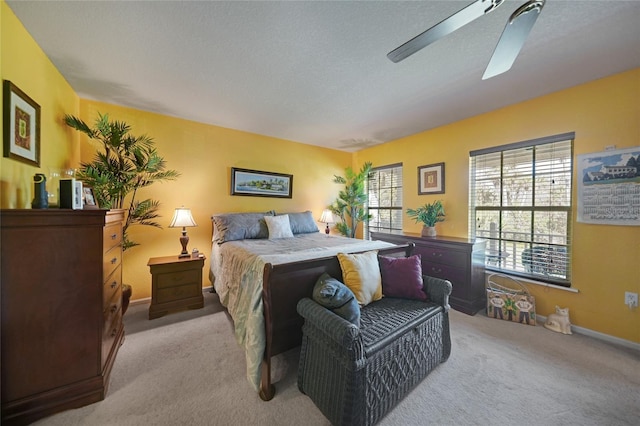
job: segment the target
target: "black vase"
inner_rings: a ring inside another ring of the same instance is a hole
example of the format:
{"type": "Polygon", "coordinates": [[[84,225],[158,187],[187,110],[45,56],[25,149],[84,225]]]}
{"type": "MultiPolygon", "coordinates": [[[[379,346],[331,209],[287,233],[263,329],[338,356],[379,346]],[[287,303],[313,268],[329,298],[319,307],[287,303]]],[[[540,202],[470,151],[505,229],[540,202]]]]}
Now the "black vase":
{"type": "Polygon", "coordinates": [[[44,209],[48,208],[48,195],[46,189],[46,178],[44,174],[36,173],[33,178],[34,184],[34,198],[32,202],[32,209],[44,209]]]}

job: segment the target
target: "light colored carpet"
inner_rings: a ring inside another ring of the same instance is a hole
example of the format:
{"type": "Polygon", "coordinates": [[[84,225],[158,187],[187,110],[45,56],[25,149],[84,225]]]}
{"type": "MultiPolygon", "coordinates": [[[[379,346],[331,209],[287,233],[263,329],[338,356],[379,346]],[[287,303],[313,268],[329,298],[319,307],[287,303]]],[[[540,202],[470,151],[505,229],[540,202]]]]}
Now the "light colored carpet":
{"type": "MultiPolygon", "coordinates": [[[[615,346],[580,334],[564,335],[552,332],[540,326],[529,326],[492,319],[481,313],[471,316],[451,311],[452,353],[450,359],[435,370],[381,421],[380,425],[477,425],[497,424],[520,425],[640,425],[640,353],[632,349],[615,346]]],[[[276,357],[274,369],[277,392],[273,401],[264,402],[252,391],[245,377],[244,354],[233,338],[231,321],[215,295],[205,292],[205,308],[172,314],[152,321],[147,319],[148,304],[132,305],[125,316],[126,338],[115,363],[106,400],[75,410],[71,410],[40,420],[38,425],[329,425],[327,421],[308,397],[298,391],[296,382],[298,349],[276,357]]]]}

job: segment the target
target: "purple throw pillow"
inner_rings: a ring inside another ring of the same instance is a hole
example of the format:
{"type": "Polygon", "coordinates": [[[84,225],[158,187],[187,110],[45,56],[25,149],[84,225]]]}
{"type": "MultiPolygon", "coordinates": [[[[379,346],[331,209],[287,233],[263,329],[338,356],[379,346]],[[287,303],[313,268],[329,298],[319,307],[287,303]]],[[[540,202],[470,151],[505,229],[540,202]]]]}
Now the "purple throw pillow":
{"type": "Polygon", "coordinates": [[[405,258],[396,258],[383,256],[379,256],[379,262],[382,280],[383,295],[389,297],[394,297],[410,299],[428,300],[427,294],[423,290],[423,283],[421,263],[421,256],[418,254],[405,258]]]}

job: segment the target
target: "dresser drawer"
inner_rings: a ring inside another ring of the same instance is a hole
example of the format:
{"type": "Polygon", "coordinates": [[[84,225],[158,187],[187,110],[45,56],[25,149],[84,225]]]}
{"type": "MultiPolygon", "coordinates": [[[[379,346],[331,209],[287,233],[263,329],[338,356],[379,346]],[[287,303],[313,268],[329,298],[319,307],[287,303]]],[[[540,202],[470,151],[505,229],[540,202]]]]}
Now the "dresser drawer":
{"type": "Polygon", "coordinates": [[[105,323],[105,327],[103,333],[102,344],[101,348],[102,358],[101,368],[104,368],[107,361],[112,350],[114,350],[115,341],[122,328],[122,314],[120,308],[116,312],[109,316],[109,324],[105,323]]]}
{"type": "Polygon", "coordinates": [[[121,263],[122,254],[122,250],[118,247],[114,247],[103,255],[103,282],[105,282],[108,278],[115,270],[121,263]]]}
{"type": "Polygon", "coordinates": [[[113,297],[108,301],[104,310],[103,311],[103,334],[105,335],[110,333],[110,331],[113,327],[114,320],[116,320],[118,316],[121,316],[120,310],[121,310],[122,299],[121,290],[120,288],[116,288],[113,297]]]}
{"type": "Polygon", "coordinates": [[[107,279],[103,285],[103,310],[107,309],[107,307],[111,300],[114,296],[114,293],[121,289],[121,281],[122,277],[121,270],[121,265],[119,265],[107,279]]]}
{"type": "Polygon", "coordinates": [[[466,286],[467,279],[465,270],[459,268],[437,263],[426,262],[422,261],[423,274],[425,275],[448,280],[451,282],[453,288],[452,295],[457,295],[458,290],[466,286]]]}
{"type": "Polygon", "coordinates": [[[103,230],[103,253],[105,253],[114,247],[122,245],[123,230],[122,232],[122,224],[118,222],[104,227],[103,230]]]}
{"type": "Polygon", "coordinates": [[[444,264],[462,268],[466,268],[468,264],[468,254],[460,251],[450,250],[442,248],[429,246],[419,246],[421,247],[416,247],[415,252],[421,254],[422,260],[424,262],[428,262],[444,264]]]}
{"type": "Polygon", "coordinates": [[[157,283],[158,289],[173,287],[188,284],[197,284],[201,285],[201,270],[193,269],[177,272],[159,274],[157,278],[157,283]]]}

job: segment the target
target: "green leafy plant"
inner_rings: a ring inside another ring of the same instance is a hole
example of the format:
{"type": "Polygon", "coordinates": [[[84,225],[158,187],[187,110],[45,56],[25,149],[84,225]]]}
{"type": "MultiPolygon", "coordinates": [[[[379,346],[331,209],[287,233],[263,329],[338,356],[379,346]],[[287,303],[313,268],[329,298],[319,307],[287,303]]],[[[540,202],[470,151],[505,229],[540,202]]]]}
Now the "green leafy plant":
{"type": "Polygon", "coordinates": [[[336,224],[336,229],[343,235],[351,238],[355,237],[356,231],[359,223],[370,219],[371,215],[367,213],[365,206],[367,199],[367,194],[365,190],[365,183],[368,178],[373,163],[367,162],[362,167],[359,172],[355,173],[351,167],[345,168],[345,177],[334,175],[333,183],[345,185],[344,189],[339,192],[338,197],[329,208],[333,214],[339,217],[341,221],[336,224]]]}
{"type": "Polygon", "coordinates": [[[123,231],[123,251],[140,244],[128,239],[127,229],[133,225],[143,225],[163,228],[160,224],[154,220],[158,218],[159,201],[151,199],[137,200],[138,190],[159,181],[174,180],[180,176],[176,170],[166,169],[166,161],[156,152],[153,139],[145,135],[135,137],[130,134],[131,127],[123,121],[110,121],[108,114],[99,114],[92,129],[82,119],[69,115],[65,115],[65,124],[87,135],[91,140],[98,141],[102,150],[98,150],[92,162],[82,162],[76,176],[80,180],[92,187],[100,207],[111,209],[126,209],[123,231]]]}
{"type": "Polygon", "coordinates": [[[408,208],[406,212],[409,217],[415,220],[416,223],[423,223],[424,226],[433,227],[437,222],[441,222],[445,220],[445,211],[441,201],[437,200],[432,203],[428,203],[415,209],[408,208]]]}

